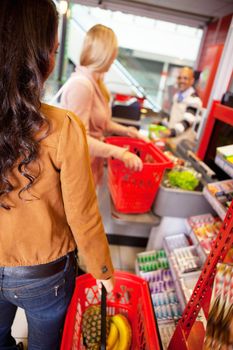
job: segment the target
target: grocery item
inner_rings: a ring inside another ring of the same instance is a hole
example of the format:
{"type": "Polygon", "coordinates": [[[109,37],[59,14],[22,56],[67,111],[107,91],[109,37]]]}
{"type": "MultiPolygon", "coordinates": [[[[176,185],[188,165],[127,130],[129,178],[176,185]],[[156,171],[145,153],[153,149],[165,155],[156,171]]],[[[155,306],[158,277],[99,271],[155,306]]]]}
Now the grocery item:
{"type": "Polygon", "coordinates": [[[221,218],[224,219],[226,212],[226,211],[230,206],[231,203],[233,199],[233,181],[232,179],[230,180],[225,180],[213,183],[207,184],[207,185],[204,190],[204,194],[206,195],[207,200],[209,200],[221,218]]]}
{"type": "MultiPolygon", "coordinates": [[[[101,336],[101,314],[100,305],[92,305],[87,308],[83,314],[82,329],[83,336],[88,350],[99,350],[100,346],[101,336]]],[[[108,337],[110,326],[110,317],[106,317],[106,329],[107,337],[108,337]]]]}
{"type": "Polygon", "coordinates": [[[217,149],[216,150],[218,154],[219,154],[227,160],[230,160],[228,161],[232,162],[233,154],[233,145],[226,145],[228,146],[217,147],[217,149]]]}
{"type": "Polygon", "coordinates": [[[149,137],[151,140],[155,140],[161,137],[160,134],[160,132],[163,132],[167,130],[167,127],[160,125],[154,124],[150,124],[149,127],[149,137]]]}
{"type": "Polygon", "coordinates": [[[169,171],[168,175],[167,175],[169,182],[172,187],[180,188],[186,190],[193,190],[198,186],[199,182],[196,172],[193,171],[185,168],[182,169],[178,168],[174,168],[173,170],[169,171]]]}
{"type": "Polygon", "coordinates": [[[188,240],[185,234],[178,234],[176,235],[168,236],[164,238],[164,246],[167,250],[169,254],[170,253],[175,249],[185,247],[190,245],[188,240]]]}
{"type": "Polygon", "coordinates": [[[141,253],[137,255],[137,259],[139,271],[146,272],[147,272],[163,268],[167,269],[169,267],[168,265],[168,261],[166,257],[166,254],[164,250],[157,250],[159,251],[154,251],[143,253],[141,253]]]}
{"type": "Polygon", "coordinates": [[[107,339],[107,343],[106,346],[107,350],[111,350],[115,348],[118,342],[119,334],[119,333],[118,329],[115,323],[111,321],[110,325],[110,329],[109,334],[107,339]]]}
{"type": "Polygon", "coordinates": [[[130,324],[126,316],[119,314],[112,316],[111,320],[116,326],[117,327],[119,336],[115,346],[112,348],[115,350],[129,350],[131,346],[132,336],[132,332],[130,324]]]}
{"type": "Polygon", "coordinates": [[[179,276],[183,274],[199,270],[201,267],[202,263],[197,250],[195,246],[187,246],[189,247],[178,248],[174,249],[172,253],[171,254],[171,259],[173,262],[175,270],[176,269],[179,276]]]}
{"type": "Polygon", "coordinates": [[[164,249],[157,250],[147,251],[137,254],[137,273],[144,279],[148,282],[149,287],[151,295],[152,302],[154,310],[158,323],[163,322],[171,320],[178,320],[181,316],[182,312],[181,308],[176,292],[175,288],[175,284],[173,280],[171,271],[169,268],[169,264],[166,253],[164,249]]]}
{"type": "Polygon", "coordinates": [[[210,251],[214,243],[217,236],[222,225],[222,221],[218,217],[214,217],[210,214],[204,214],[206,215],[194,216],[189,218],[188,221],[189,226],[191,227],[193,232],[197,238],[205,252],[208,254],[210,251]]]}
{"type": "MultiPolygon", "coordinates": [[[[114,315],[106,317],[106,350],[129,350],[131,345],[132,337],[132,332],[130,324],[128,320],[125,315],[119,314],[114,315]]],[[[88,307],[85,311],[83,315],[82,326],[82,332],[87,350],[100,350],[101,344],[101,314],[100,305],[93,305],[88,307]]]]}

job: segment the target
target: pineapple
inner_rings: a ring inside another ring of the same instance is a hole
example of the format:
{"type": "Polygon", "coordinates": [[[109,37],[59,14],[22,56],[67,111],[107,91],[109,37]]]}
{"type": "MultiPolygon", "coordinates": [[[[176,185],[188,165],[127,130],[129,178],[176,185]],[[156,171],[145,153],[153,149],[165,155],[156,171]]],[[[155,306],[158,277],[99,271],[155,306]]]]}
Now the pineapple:
{"type": "MultiPolygon", "coordinates": [[[[83,315],[82,324],[82,331],[85,342],[86,345],[88,350],[98,350],[100,349],[101,337],[101,315],[100,306],[98,305],[94,305],[89,307],[85,310],[85,311],[83,315]]],[[[106,337],[107,339],[109,333],[110,327],[110,317],[106,316],[106,337]]]]}

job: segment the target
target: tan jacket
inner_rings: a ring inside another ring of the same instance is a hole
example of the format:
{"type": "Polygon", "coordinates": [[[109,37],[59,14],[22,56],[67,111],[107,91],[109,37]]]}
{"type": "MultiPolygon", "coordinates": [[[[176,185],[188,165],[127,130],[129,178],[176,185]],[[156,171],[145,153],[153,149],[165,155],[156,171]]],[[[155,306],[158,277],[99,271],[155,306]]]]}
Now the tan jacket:
{"type": "MultiPolygon", "coordinates": [[[[39,160],[40,168],[40,175],[29,191],[22,194],[23,200],[18,197],[19,190],[29,182],[15,170],[10,179],[15,188],[4,200],[14,207],[10,210],[0,209],[0,266],[24,266],[41,264],[51,262],[63,256],[68,252],[74,250],[77,244],[80,254],[84,259],[87,269],[95,278],[106,279],[112,275],[113,269],[107,241],[98,208],[94,185],[92,177],[84,127],[81,122],[73,113],[47,105],[42,105],[41,111],[50,122],[50,133],[41,143],[39,160]]],[[[30,165],[34,172],[38,170],[38,163],[30,165]]]]}

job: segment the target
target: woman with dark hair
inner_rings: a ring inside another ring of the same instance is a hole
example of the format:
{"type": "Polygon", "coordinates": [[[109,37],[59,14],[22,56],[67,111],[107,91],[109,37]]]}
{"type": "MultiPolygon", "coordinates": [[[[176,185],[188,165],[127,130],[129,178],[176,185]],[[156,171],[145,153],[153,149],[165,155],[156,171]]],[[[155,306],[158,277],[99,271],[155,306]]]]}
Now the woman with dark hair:
{"type": "Polygon", "coordinates": [[[0,0],[0,7],[0,349],[20,349],[11,335],[11,327],[18,307],[24,308],[28,324],[28,350],[59,350],[61,332],[66,311],[74,289],[76,270],[75,248],[77,244],[89,272],[97,279],[97,284],[103,283],[109,293],[114,287],[113,269],[106,237],[98,209],[88,153],[84,127],[80,121],[73,113],[47,105],[41,104],[40,100],[43,84],[53,69],[58,42],[57,36],[58,18],[56,9],[52,0],[0,0]]]}

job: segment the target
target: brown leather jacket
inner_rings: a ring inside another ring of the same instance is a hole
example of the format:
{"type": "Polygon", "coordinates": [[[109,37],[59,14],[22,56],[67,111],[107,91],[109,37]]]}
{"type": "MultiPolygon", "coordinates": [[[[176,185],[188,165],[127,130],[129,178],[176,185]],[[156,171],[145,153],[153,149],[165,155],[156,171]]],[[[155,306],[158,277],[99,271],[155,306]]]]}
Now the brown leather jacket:
{"type": "Polygon", "coordinates": [[[89,272],[97,279],[106,279],[112,275],[113,269],[106,237],[99,212],[92,175],[90,169],[89,153],[86,141],[85,130],[80,120],[71,112],[48,105],[42,105],[41,111],[50,123],[50,130],[48,136],[41,142],[40,155],[37,161],[31,165],[32,171],[38,171],[38,162],[40,166],[40,175],[29,191],[22,193],[23,200],[18,197],[19,190],[28,182],[15,168],[10,178],[15,188],[4,200],[12,206],[11,210],[0,209],[0,266],[24,266],[41,264],[51,262],[75,249],[76,244],[89,272]]]}

